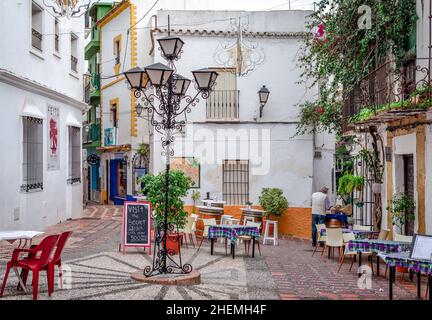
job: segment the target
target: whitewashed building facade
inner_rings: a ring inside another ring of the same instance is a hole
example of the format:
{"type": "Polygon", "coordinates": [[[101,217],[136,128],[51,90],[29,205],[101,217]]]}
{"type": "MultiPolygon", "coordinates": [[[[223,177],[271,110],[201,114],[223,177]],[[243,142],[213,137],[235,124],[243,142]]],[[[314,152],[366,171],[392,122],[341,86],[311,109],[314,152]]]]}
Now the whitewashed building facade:
{"type": "Polygon", "coordinates": [[[0,131],[0,144],[2,148],[0,179],[0,228],[4,230],[11,229],[32,229],[41,230],[45,227],[70,218],[78,217],[82,214],[81,157],[81,118],[86,106],[83,102],[83,85],[82,78],[84,66],[83,38],[84,34],[84,19],[59,20],[52,15],[40,0],[26,0],[24,1],[0,1],[0,8],[0,89],[0,96],[3,106],[3,121],[0,131]]]}
{"type": "MultiPolygon", "coordinates": [[[[297,64],[297,56],[305,28],[305,20],[310,11],[203,11],[205,6],[195,2],[194,11],[183,10],[190,7],[163,1],[142,18],[152,5],[137,1],[123,1],[100,21],[101,29],[101,44],[102,78],[101,91],[102,137],[101,160],[102,200],[106,203],[116,203],[115,197],[123,199],[138,192],[135,183],[136,177],[134,160],[142,142],[149,145],[150,157],[147,170],[155,174],[165,169],[161,146],[161,136],[153,131],[147,120],[137,117],[134,106],[145,103],[135,98],[125,84],[125,79],[121,73],[136,66],[144,67],[157,62],[166,63],[158,49],[157,39],[167,35],[167,22],[170,15],[171,35],[179,36],[185,43],[181,57],[176,63],[178,73],[192,80],[191,71],[205,67],[214,68],[220,75],[214,92],[207,101],[202,99],[187,116],[186,131],[176,133],[172,164],[187,161],[194,165],[199,164],[199,173],[194,190],[199,190],[203,199],[208,191],[212,197],[217,196],[226,200],[227,204],[244,205],[247,200],[257,204],[261,189],[267,187],[281,188],[290,202],[290,206],[304,211],[305,216],[310,215],[310,194],[324,185],[332,186],[334,139],[331,135],[315,135],[295,136],[298,119],[298,104],[314,98],[318,93],[318,89],[297,84],[300,74],[297,64]],[[238,69],[236,61],[239,35],[237,31],[239,22],[242,30],[242,54],[245,59],[242,68],[238,69]],[[260,104],[257,92],[265,85],[270,91],[270,97],[260,116],[260,104]],[[228,182],[225,178],[230,172],[234,180],[228,182]],[[114,144],[106,139],[108,135],[115,138],[114,144]],[[116,188],[121,185],[121,194],[116,188]],[[113,129],[117,120],[117,129],[113,129]]],[[[196,92],[191,84],[188,94],[194,96],[196,92]]],[[[188,196],[185,204],[192,204],[188,196]]]]}

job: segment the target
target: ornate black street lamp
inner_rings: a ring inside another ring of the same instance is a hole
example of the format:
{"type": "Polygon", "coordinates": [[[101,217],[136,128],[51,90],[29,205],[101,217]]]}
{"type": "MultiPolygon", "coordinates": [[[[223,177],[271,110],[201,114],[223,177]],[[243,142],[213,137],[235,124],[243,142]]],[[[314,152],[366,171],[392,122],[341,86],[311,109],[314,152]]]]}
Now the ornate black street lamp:
{"type": "Polygon", "coordinates": [[[191,96],[186,94],[192,81],[176,73],[174,62],[179,59],[184,43],[180,38],[169,36],[158,40],[161,50],[162,56],[167,60],[168,64],[156,63],[144,68],[137,67],[124,72],[129,89],[133,91],[136,98],[142,98],[143,106],[139,102],[136,107],[136,112],[139,117],[146,112],[151,124],[162,136],[161,140],[163,150],[162,154],[166,156],[165,185],[165,194],[164,219],[156,227],[156,234],[152,265],[144,268],[144,275],[148,277],[156,274],[177,273],[189,273],[193,270],[191,264],[182,264],[181,253],[179,251],[179,263],[173,259],[174,252],[167,249],[167,235],[175,230],[175,226],[168,222],[168,211],[170,158],[174,153],[172,146],[174,139],[172,130],[182,130],[186,124],[186,114],[191,112],[191,108],[199,102],[198,96],[207,99],[214,86],[218,74],[214,71],[207,69],[192,71],[195,81],[196,96],[191,96]]]}
{"type": "Polygon", "coordinates": [[[266,104],[267,103],[270,92],[266,86],[264,84],[261,89],[258,91],[260,103],[260,119],[262,116],[263,109],[266,104]]]}

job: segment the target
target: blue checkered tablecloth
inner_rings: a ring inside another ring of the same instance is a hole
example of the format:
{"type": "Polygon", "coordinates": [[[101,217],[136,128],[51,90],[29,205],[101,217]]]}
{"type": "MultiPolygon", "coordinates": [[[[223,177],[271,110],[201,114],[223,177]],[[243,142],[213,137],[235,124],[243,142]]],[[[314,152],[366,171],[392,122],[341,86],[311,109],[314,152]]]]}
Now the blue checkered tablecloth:
{"type": "Polygon", "coordinates": [[[235,242],[239,236],[246,236],[255,237],[255,239],[258,239],[260,235],[259,233],[259,229],[256,227],[244,225],[216,225],[212,226],[209,226],[208,235],[208,239],[223,238],[228,238],[231,242],[235,242]]]}

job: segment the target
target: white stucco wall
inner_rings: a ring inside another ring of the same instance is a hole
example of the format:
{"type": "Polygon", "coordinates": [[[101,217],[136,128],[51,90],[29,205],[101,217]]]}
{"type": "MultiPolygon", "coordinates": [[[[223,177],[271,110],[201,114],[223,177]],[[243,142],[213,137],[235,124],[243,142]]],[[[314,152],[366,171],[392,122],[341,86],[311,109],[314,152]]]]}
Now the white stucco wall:
{"type": "Polygon", "coordinates": [[[28,0],[21,1],[0,1],[0,30],[1,34],[0,41],[0,67],[42,84],[59,92],[64,93],[80,101],[83,99],[83,82],[82,75],[84,68],[84,18],[64,19],[59,19],[59,29],[60,35],[59,54],[54,51],[55,19],[44,6],[42,0],[34,0],[43,9],[42,18],[42,53],[32,47],[31,19],[32,1],[28,0]],[[71,30],[78,38],[77,43],[78,73],[71,72],[71,47],[70,34],[71,30]]]}
{"type": "Polygon", "coordinates": [[[3,113],[3,123],[0,129],[0,140],[3,152],[0,162],[0,229],[31,229],[42,230],[47,226],[72,218],[80,217],[82,213],[82,185],[78,183],[73,185],[68,184],[68,134],[67,119],[77,119],[77,124],[81,123],[84,107],[82,78],[84,63],[83,39],[84,35],[84,16],[80,19],[60,20],[60,45],[58,54],[54,49],[54,18],[44,6],[41,0],[34,1],[43,8],[41,29],[42,37],[42,52],[32,48],[31,17],[32,0],[23,1],[0,1],[0,48],[0,97],[3,113]],[[43,190],[35,192],[21,192],[22,176],[23,147],[22,110],[26,99],[31,100],[35,107],[47,118],[47,105],[59,108],[60,116],[58,140],[59,138],[60,170],[47,171],[47,146],[48,140],[46,122],[43,123],[43,190]],[[70,34],[71,30],[78,36],[77,47],[78,68],[76,72],[71,71],[71,47],[70,34]]]}
{"type": "Polygon", "coordinates": [[[1,168],[0,175],[0,226],[2,230],[15,229],[30,229],[43,230],[46,226],[55,224],[66,219],[80,217],[82,210],[82,184],[71,185],[67,183],[68,175],[68,129],[66,122],[68,115],[73,115],[76,119],[80,119],[81,111],[66,104],[0,82],[0,95],[4,109],[3,119],[7,119],[0,128],[0,143],[5,153],[0,159],[1,168]],[[60,121],[58,125],[59,131],[58,138],[59,142],[60,170],[47,171],[47,145],[49,138],[47,133],[46,122],[43,123],[43,191],[31,192],[21,192],[20,187],[22,183],[22,143],[23,135],[21,111],[26,98],[32,99],[38,110],[46,117],[48,104],[60,108],[60,121]],[[14,211],[19,212],[19,219],[14,221],[14,211]]]}

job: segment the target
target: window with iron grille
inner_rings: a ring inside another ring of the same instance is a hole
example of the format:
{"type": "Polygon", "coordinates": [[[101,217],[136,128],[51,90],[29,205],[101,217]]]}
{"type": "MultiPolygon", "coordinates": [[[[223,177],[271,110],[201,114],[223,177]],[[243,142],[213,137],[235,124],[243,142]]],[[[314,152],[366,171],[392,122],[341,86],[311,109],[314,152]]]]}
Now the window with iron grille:
{"type": "Polygon", "coordinates": [[[71,126],[69,128],[69,142],[68,165],[68,183],[81,183],[81,155],[80,128],[71,126]]]}
{"type": "Polygon", "coordinates": [[[237,90],[236,76],[235,69],[221,69],[215,68],[214,71],[218,72],[219,75],[214,88],[211,92],[208,99],[206,101],[207,106],[206,111],[207,121],[239,121],[239,90],[237,90]]]}
{"type": "Polygon", "coordinates": [[[43,190],[43,121],[44,120],[32,117],[23,117],[23,162],[22,166],[23,174],[23,180],[21,190],[27,192],[34,190],[43,190]]]}
{"type": "Polygon", "coordinates": [[[223,197],[224,201],[228,204],[235,205],[243,205],[249,201],[249,160],[224,160],[223,167],[223,197]]]}

